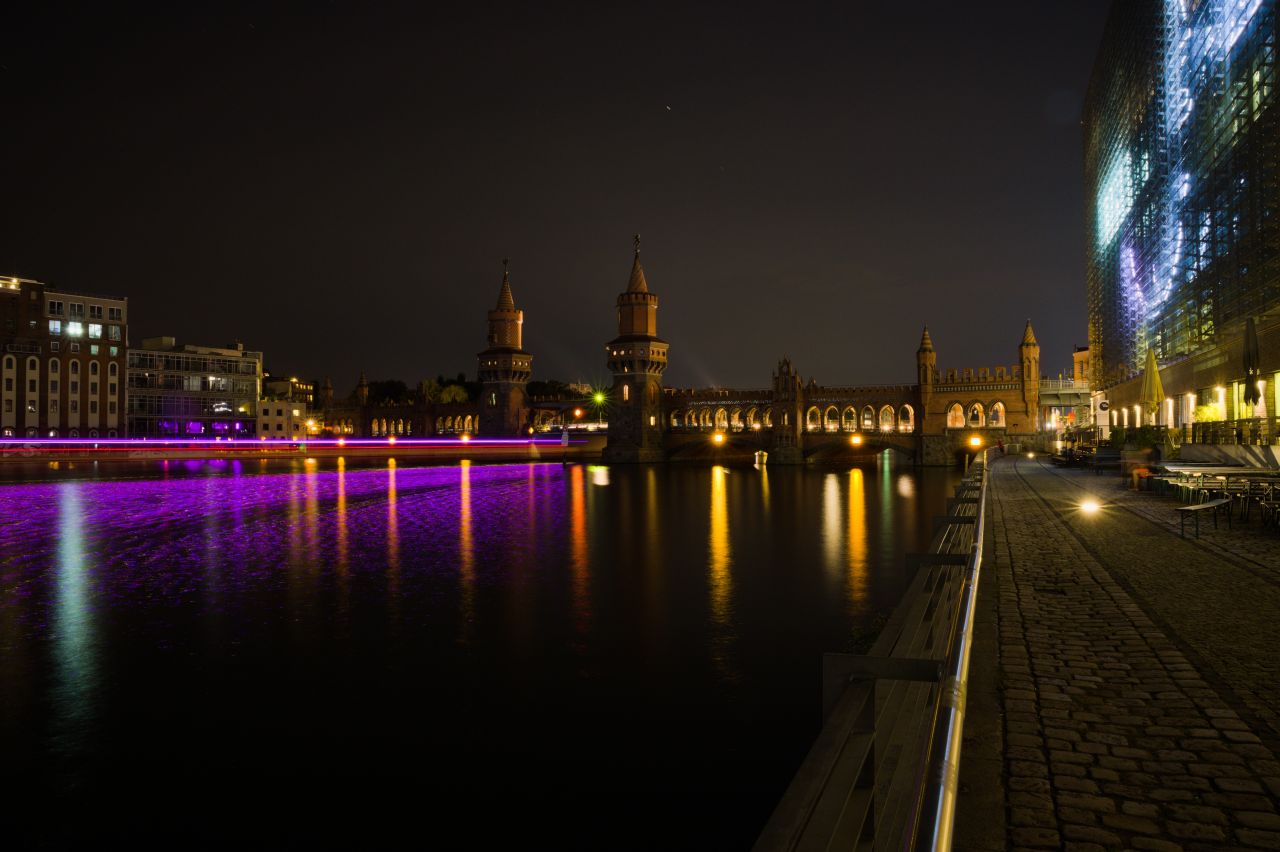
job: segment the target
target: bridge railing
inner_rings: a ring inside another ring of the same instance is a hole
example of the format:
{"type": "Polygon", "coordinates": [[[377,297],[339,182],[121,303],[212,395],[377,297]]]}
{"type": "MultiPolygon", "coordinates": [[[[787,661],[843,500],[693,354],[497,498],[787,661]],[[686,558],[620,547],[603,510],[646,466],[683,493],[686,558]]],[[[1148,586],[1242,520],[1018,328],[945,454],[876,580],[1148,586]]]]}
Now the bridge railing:
{"type": "Polygon", "coordinates": [[[952,841],[966,691],[981,566],[987,479],[984,453],[957,488],[945,517],[939,518],[929,553],[907,558],[919,567],[911,586],[867,655],[826,654],[823,661],[824,727],[755,844],[756,852],[844,849],[950,850],[952,841]]]}

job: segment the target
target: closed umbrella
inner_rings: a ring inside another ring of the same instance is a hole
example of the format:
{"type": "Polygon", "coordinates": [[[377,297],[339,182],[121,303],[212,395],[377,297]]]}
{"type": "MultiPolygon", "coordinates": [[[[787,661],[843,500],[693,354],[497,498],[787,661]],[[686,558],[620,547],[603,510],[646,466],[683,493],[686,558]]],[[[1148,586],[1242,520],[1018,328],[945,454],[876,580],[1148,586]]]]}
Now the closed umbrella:
{"type": "Polygon", "coordinates": [[[1144,369],[1141,396],[1142,402],[1145,410],[1151,413],[1153,421],[1165,397],[1154,350],[1150,347],[1147,352],[1147,361],[1144,369]]]}
{"type": "Polygon", "coordinates": [[[1243,355],[1246,385],[1244,391],[1244,401],[1251,406],[1256,406],[1261,398],[1259,383],[1261,379],[1261,361],[1255,323],[1253,317],[1249,317],[1246,322],[1243,345],[1243,355]]]}

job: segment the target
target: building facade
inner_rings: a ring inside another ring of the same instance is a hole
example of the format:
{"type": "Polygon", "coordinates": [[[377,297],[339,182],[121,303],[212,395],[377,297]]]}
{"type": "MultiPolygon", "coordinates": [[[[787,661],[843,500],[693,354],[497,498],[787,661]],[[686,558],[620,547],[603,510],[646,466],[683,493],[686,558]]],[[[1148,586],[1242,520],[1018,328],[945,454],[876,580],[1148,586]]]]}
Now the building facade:
{"type": "Polygon", "coordinates": [[[256,414],[256,434],[260,440],[304,440],[309,436],[318,432],[317,421],[312,418],[305,402],[276,398],[260,400],[257,405],[256,414]]]}
{"type": "Polygon", "coordinates": [[[1147,423],[1186,428],[1202,417],[1225,420],[1275,417],[1280,366],[1280,126],[1276,95],[1277,0],[1131,0],[1113,5],[1088,90],[1084,111],[1088,249],[1089,372],[1095,395],[1093,414],[1114,425],[1147,423]],[[1259,405],[1243,404],[1242,340],[1248,319],[1255,319],[1261,343],[1265,388],[1259,405]],[[1148,349],[1155,352],[1168,398],[1154,410],[1142,410],[1138,396],[1148,349]]]}
{"type": "Polygon", "coordinates": [[[128,299],[62,291],[33,280],[13,278],[0,280],[0,437],[116,438],[124,434],[125,383],[124,379],[128,340],[128,299]]]}
{"type": "Polygon", "coordinates": [[[262,352],[248,351],[238,342],[226,347],[178,345],[174,337],[144,338],[140,347],[130,350],[128,356],[128,428],[131,437],[180,439],[249,438],[256,434],[256,408],[261,397],[262,352]]]}

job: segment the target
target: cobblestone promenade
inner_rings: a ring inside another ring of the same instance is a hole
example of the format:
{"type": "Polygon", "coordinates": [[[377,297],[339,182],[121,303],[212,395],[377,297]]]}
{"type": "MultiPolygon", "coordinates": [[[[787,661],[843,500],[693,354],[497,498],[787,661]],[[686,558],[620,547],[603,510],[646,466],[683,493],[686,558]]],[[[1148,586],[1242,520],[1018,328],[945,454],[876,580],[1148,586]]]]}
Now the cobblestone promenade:
{"type": "Polygon", "coordinates": [[[988,546],[980,596],[982,607],[962,762],[957,849],[1041,848],[1166,850],[1280,848],[1280,535],[1261,529],[1257,520],[1214,532],[1211,521],[1199,541],[1179,539],[1173,498],[1124,491],[1117,476],[1058,470],[1028,457],[1008,457],[992,465],[988,546]],[[1099,512],[1087,515],[1077,507],[1088,496],[1104,504],[1099,512]]]}

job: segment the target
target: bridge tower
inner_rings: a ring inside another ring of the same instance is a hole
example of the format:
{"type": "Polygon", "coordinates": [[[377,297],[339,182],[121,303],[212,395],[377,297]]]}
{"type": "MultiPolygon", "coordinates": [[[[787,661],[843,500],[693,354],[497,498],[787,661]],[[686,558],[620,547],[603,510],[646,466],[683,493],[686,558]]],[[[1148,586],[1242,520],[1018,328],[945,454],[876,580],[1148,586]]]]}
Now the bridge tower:
{"type": "Polygon", "coordinates": [[[773,425],[774,447],[770,461],[782,464],[803,463],[804,391],[802,379],[794,369],[788,358],[784,357],[779,362],[773,376],[773,408],[771,416],[773,425]]]}
{"type": "Polygon", "coordinates": [[[937,356],[927,326],[925,326],[917,353],[917,369],[920,400],[920,423],[923,424],[924,417],[931,403],[936,369],[937,356]]]}
{"type": "Polygon", "coordinates": [[[1021,371],[1022,394],[1025,413],[1032,431],[1038,430],[1039,410],[1040,348],[1035,336],[1030,319],[1028,318],[1019,350],[1021,371]]]}
{"type": "Polygon", "coordinates": [[[657,336],[658,296],[649,291],[640,259],[640,240],[636,234],[634,259],[627,290],[617,297],[618,335],[606,345],[609,367],[614,377],[610,400],[608,436],[603,458],[610,462],[647,462],[663,460],[662,377],[668,363],[668,344],[657,336]]]}
{"type": "Polygon", "coordinates": [[[482,386],[478,431],[481,436],[516,436],[524,433],[527,408],[526,387],[531,375],[532,355],[522,349],[523,311],[516,309],[509,280],[508,261],[503,259],[504,272],[496,307],[488,312],[488,348],[478,355],[478,376],[482,386]]]}

